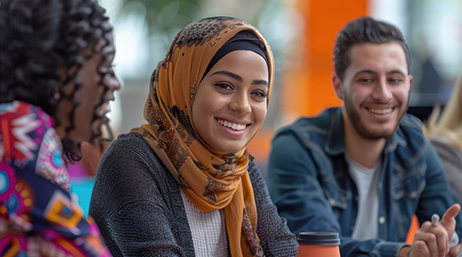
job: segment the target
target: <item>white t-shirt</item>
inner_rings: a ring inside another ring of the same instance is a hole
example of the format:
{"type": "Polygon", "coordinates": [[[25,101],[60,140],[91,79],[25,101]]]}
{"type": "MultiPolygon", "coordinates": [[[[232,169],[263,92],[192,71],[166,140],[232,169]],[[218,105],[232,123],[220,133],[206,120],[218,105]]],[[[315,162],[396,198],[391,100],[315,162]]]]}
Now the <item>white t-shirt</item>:
{"type": "Polygon", "coordinates": [[[380,177],[381,159],[377,162],[373,168],[367,168],[362,166],[354,161],[347,155],[345,155],[347,163],[349,164],[349,172],[358,190],[358,213],[351,238],[359,240],[365,240],[378,238],[378,220],[379,198],[379,190],[378,185],[380,177]]]}

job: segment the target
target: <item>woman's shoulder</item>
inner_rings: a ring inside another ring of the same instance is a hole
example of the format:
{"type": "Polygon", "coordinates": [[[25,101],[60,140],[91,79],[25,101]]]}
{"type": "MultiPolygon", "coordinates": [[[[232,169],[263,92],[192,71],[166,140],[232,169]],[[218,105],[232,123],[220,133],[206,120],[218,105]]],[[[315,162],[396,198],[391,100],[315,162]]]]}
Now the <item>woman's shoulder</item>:
{"type": "Polygon", "coordinates": [[[61,141],[54,127],[52,118],[39,107],[33,105],[22,101],[15,101],[7,103],[0,103],[0,119],[8,125],[0,128],[0,162],[5,162],[13,166],[15,170],[20,171],[21,176],[28,177],[32,182],[34,177],[39,176],[43,177],[64,188],[69,191],[69,175],[62,154],[62,146],[61,141]]]}
{"type": "Polygon", "coordinates": [[[457,159],[459,163],[462,159],[462,151],[451,142],[445,137],[433,135],[429,137],[429,141],[430,141],[433,147],[439,155],[439,156],[445,159],[456,161],[457,159]]]}
{"type": "Polygon", "coordinates": [[[251,156],[249,162],[247,170],[251,181],[253,186],[255,187],[261,183],[264,182],[263,174],[262,174],[261,170],[255,161],[253,156],[251,156]]]}
{"type": "Polygon", "coordinates": [[[134,176],[139,177],[148,178],[161,184],[170,182],[170,173],[159,157],[155,153],[141,135],[132,133],[130,134],[121,134],[110,145],[103,155],[98,170],[98,174],[100,172],[109,176],[113,176],[118,173],[124,173],[119,176],[127,179],[134,176]]]}
{"type": "Polygon", "coordinates": [[[146,158],[151,158],[154,153],[151,149],[148,143],[143,139],[141,135],[135,134],[121,134],[113,141],[107,149],[105,153],[108,153],[105,155],[110,155],[119,158],[133,158],[134,155],[141,158],[145,157],[146,158]]]}
{"type": "Polygon", "coordinates": [[[131,134],[121,134],[111,143],[111,147],[112,146],[120,147],[118,146],[128,147],[132,146],[137,147],[144,147],[149,148],[149,146],[145,140],[143,139],[141,135],[133,133],[129,133],[131,134]]]}
{"type": "Polygon", "coordinates": [[[161,162],[149,145],[139,134],[121,134],[114,140],[106,150],[103,155],[98,170],[107,168],[111,169],[118,168],[125,168],[134,167],[130,170],[140,169],[147,170],[158,170],[163,168],[161,162]]]}
{"type": "Polygon", "coordinates": [[[248,171],[250,175],[250,173],[253,174],[257,172],[260,172],[260,170],[258,166],[255,161],[255,156],[254,158],[251,154],[249,158],[248,171]]]}

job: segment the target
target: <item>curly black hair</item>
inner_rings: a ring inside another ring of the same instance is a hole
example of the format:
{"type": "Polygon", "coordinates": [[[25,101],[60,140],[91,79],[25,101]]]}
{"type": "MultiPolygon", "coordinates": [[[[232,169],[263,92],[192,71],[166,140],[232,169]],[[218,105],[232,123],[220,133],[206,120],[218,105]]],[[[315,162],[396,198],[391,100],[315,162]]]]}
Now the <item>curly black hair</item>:
{"type": "MultiPolygon", "coordinates": [[[[62,139],[65,153],[69,160],[79,160],[81,156],[79,145],[68,137],[70,131],[74,129],[74,112],[79,103],[74,96],[81,84],[76,75],[87,57],[81,55],[86,48],[92,47],[93,53],[102,55],[101,66],[108,57],[102,50],[96,51],[97,42],[106,42],[102,44],[109,44],[105,36],[112,31],[112,27],[108,26],[108,19],[103,8],[95,0],[0,0],[0,104],[17,100],[21,100],[40,107],[54,119],[57,127],[60,122],[56,116],[59,102],[66,99],[73,104],[73,108],[69,115],[70,124],[65,130],[67,135],[62,139]],[[66,88],[71,84],[73,88],[66,88]]],[[[98,68],[101,79],[99,84],[105,87],[104,93],[108,90],[108,86],[103,83],[103,79],[107,72],[103,72],[98,68]]],[[[98,133],[93,132],[92,140],[101,136],[101,128],[98,133]]],[[[103,104],[103,94],[99,105],[103,104]]],[[[94,114],[93,121],[97,118],[94,114]]]]}

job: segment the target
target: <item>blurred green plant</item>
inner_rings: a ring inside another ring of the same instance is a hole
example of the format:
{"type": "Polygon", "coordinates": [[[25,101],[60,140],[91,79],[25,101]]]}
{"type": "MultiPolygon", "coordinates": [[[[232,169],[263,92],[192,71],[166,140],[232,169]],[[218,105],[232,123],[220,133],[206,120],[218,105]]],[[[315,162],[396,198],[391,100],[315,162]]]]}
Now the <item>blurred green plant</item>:
{"type": "Polygon", "coordinates": [[[149,27],[150,33],[165,33],[169,38],[173,38],[171,34],[176,34],[179,30],[192,21],[196,19],[199,9],[200,0],[123,0],[123,4],[124,6],[131,3],[136,2],[143,4],[146,9],[146,20],[149,27]]]}
{"type": "Polygon", "coordinates": [[[118,60],[125,65],[130,65],[119,73],[129,77],[143,77],[151,73],[159,61],[163,59],[172,41],[178,32],[185,26],[199,17],[200,5],[203,0],[98,0],[104,2],[109,9],[113,11],[113,18],[116,23],[117,27],[122,28],[118,35],[123,35],[124,39],[119,42],[120,53],[125,53],[122,59],[118,60]],[[134,65],[138,66],[135,70],[130,70],[134,65]]]}

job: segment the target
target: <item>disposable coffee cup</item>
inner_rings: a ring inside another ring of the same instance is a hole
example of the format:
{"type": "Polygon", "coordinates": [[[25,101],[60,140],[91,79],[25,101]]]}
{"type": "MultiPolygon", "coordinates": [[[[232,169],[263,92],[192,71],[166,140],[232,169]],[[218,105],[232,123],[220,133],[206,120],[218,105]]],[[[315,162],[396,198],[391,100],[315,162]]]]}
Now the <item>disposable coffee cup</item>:
{"type": "Polygon", "coordinates": [[[297,239],[299,246],[297,257],[340,257],[339,247],[340,243],[339,234],[332,232],[300,232],[297,239]]]}

